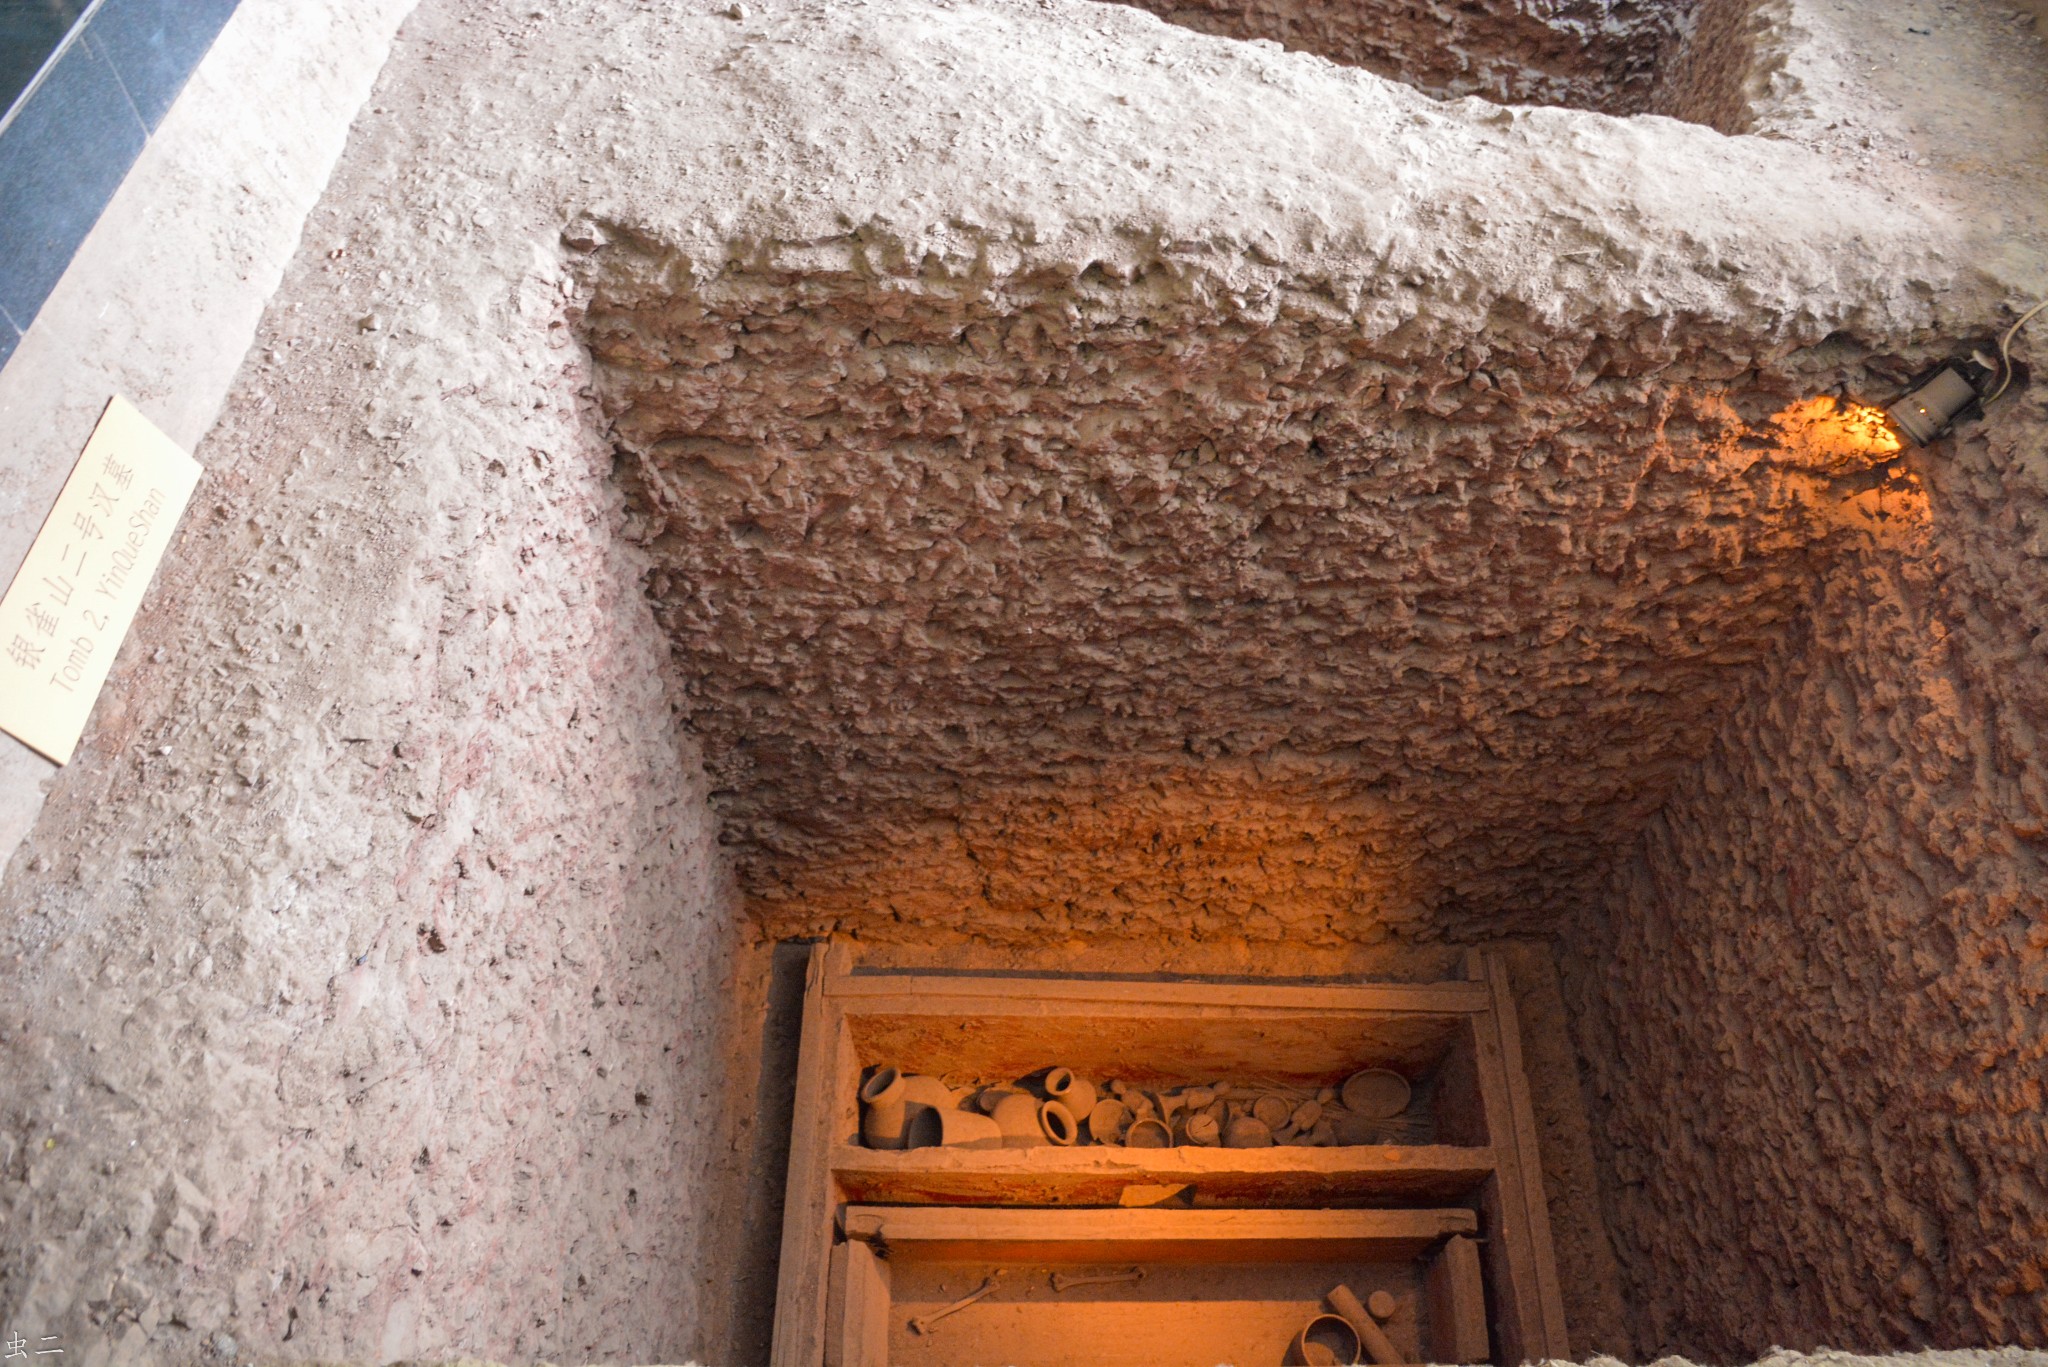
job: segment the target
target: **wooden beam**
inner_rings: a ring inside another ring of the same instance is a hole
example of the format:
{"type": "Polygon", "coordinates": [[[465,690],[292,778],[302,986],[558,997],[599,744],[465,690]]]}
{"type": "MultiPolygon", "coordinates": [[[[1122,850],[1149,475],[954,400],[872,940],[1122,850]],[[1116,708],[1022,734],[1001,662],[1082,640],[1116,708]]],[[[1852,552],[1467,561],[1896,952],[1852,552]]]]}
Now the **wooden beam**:
{"type": "Polygon", "coordinates": [[[845,1036],[844,1012],[829,998],[827,988],[836,966],[828,944],[813,944],[807,966],[802,1032],[796,1082],[789,1169],[786,1183],[771,1367],[823,1367],[830,1259],[833,1237],[833,1186],[828,1162],[841,1087],[836,1077],[845,1036]]]}
{"type": "Polygon", "coordinates": [[[1490,1353],[1483,1284],[1478,1247],[1470,1238],[1455,1236],[1447,1240],[1432,1260],[1424,1279],[1429,1339],[1424,1351],[1426,1361],[1450,1364],[1487,1363],[1490,1353]]]}
{"type": "Polygon", "coordinates": [[[1137,980],[1050,978],[1030,979],[1028,998],[1019,993],[1019,979],[965,975],[870,972],[836,978],[831,991],[851,1004],[872,997],[891,997],[890,1009],[949,1015],[1003,1012],[1042,1014],[1069,1012],[1077,1002],[1159,1009],[1182,1016],[1192,1007],[1202,1012],[1260,1010],[1327,1013],[1332,1011],[1437,1014],[1461,1014],[1485,1011],[1490,1003],[1484,984],[1452,981],[1420,984],[1399,983],[1320,986],[1270,986],[1231,982],[1164,982],[1137,980]]]}
{"type": "Polygon", "coordinates": [[[996,1208],[852,1206],[843,1213],[847,1238],[878,1242],[894,1258],[972,1259],[976,1261],[1105,1262],[1160,1260],[1214,1263],[1329,1259],[1353,1257],[1412,1258],[1449,1235],[1477,1233],[1477,1216],[1464,1209],[1357,1210],[1028,1210],[996,1208]]]}
{"type": "Polygon", "coordinates": [[[1504,961],[1497,953],[1474,951],[1467,956],[1467,974],[1487,987],[1493,1010],[1474,1018],[1482,1099],[1488,1133],[1501,1157],[1496,1179],[1482,1194],[1482,1209],[1492,1226],[1485,1260],[1500,1318],[1500,1357],[1508,1362],[1570,1359],[1559,1281],[1541,1177],[1540,1152],[1521,1057],[1514,1002],[1504,961]]]}
{"type": "Polygon", "coordinates": [[[1438,1146],[1275,1147],[1270,1149],[1172,1148],[1148,1150],[1109,1145],[987,1151],[936,1149],[879,1151],[843,1144],[834,1149],[830,1164],[846,1199],[855,1203],[1117,1206],[1124,1188],[1135,1185],[1190,1185],[1199,1197],[1305,1208],[1368,1200],[1422,1205],[1445,1204],[1470,1196],[1492,1175],[1497,1162],[1493,1149],[1438,1146]]]}

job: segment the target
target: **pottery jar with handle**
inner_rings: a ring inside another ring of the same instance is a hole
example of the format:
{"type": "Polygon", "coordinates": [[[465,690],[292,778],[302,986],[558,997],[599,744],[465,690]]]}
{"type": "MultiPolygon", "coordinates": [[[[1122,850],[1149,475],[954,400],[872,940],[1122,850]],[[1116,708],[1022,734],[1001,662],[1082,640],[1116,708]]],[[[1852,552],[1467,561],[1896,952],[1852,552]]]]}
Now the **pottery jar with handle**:
{"type": "Polygon", "coordinates": [[[1080,1077],[1070,1069],[1056,1066],[1045,1075],[1044,1086],[1047,1099],[1062,1103],[1077,1120],[1089,1117],[1100,1094],[1094,1084],[1080,1077]]]}

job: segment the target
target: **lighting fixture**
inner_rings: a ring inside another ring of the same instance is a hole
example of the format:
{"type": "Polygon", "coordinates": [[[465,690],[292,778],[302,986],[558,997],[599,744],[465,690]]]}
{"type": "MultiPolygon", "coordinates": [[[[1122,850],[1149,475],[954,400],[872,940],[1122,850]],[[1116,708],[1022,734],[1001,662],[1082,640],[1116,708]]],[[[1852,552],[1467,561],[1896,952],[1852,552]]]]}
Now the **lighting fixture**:
{"type": "Polygon", "coordinates": [[[1947,433],[1959,419],[1982,415],[1984,407],[2002,395],[2013,381],[2013,367],[2009,352],[2010,343],[2021,327],[2048,306],[2045,299],[2020,316],[2001,337],[1996,360],[1976,354],[1967,359],[1950,359],[1914,378],[1905,394],[1884,409],[1893,427],[1916,446],[1926,446],[1947,433]]]}

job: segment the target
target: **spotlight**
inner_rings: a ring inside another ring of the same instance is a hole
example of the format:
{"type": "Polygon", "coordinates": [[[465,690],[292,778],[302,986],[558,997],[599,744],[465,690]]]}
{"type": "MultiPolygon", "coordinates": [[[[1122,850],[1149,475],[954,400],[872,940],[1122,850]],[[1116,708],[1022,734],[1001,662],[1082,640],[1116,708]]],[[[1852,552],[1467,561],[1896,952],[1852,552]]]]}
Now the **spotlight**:
{"type": "Polygon", "coordinates": [[[2048,308],[2048,300],[2044,300],[2022,314],[2000,338],[1996,360],[1978,353],[1970,359],[1953,359],[1940,364],[1914,378],[1904,395],[1883,410],[1895,429],[1918,446],[1925,446],[1947,433],[1958,419],[1982,416],[1984,405],[2000,397],[2011,384],[2015,373],[2008,349],[2013,338],[2030,319],[2048,308]]]}
{"type": "Polygon", "coordinates": [[[1917,446],[1926,446],[1947,432],[1960,417],[1981,416],[1981,405],[1988,396],[1982,387],[1989,381],[1991,372],[1969,360],[1948,361],[1916,378],[1903,396],[1884,409],[1893,426],[1917,446]]]}

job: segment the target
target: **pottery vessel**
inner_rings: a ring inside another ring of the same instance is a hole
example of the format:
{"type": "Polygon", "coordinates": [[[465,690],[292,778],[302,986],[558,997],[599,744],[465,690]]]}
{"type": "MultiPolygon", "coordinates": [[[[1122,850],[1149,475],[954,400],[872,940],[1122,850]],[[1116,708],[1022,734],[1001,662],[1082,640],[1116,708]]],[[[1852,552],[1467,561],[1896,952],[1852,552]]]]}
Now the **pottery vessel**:
{"type": "Polygon", "coordinates": [[[1222,1146],[1228,1148],[1251,1148],[1270,1147],[1273,1142],[1272,1132],[1266,1124],[1250,1115],[1232,1119],[1223,1131],[1222,1146]]]}
{"type": "Polygon", "coordinates": [[[1099,1098],[1095,1085],[1079,1077],[1070,1069],[1058,1066],[1047,1073],[1044,1084],[1047,1099],[1060,1102],[1078,1119],[1089,1116],[1099,1098]]]}
{"type": "Polygon", "coordinates": [[[1001,1131],[1003,1147],[1018,1148],[1039,1146],[1047,1141],[1039,1116],[1041,1102],[1028,1094],[1017,1092],[1005,1095],[997,1102],[990,1116],[1001,1131]]]}
{"type": "Polygon", "coordinates": [[[878,1069],[862,1086],[860,1097],[863,1107],[861,1134],[863,1144],[872,1149],[897,1150],[905,1148],[908,1122],[905,1080],[899,1071],[891,1066],[878,1069]]]}
{"type": "Polygon", "coordinates": [[[1412,1097],[1412,1090],[1406,1078],[1388,1069],[1366,1069],[1352,1075],[1343,1085],[1342,1096],[1345,1107],[1355,1114],[1371,1119],[1384,1120],[1400,1114],[1407,1109],[1412,1097]]]}
{"type": "Polygon", "coordinates": [[[1215,1147],[1221,1144],[1222,1127],[1215,1118],[1203,1110],[1190,1115],[1186,1120],[1185,1129],[1186,1140],[1191,1144],[1206,1147],[1215,1147]]]}
{"type": "Polygon", "coordinates": [[[1357,1333],[1344,1318],[1333,1314],[1320,1314],[1309,1320],[1295,1336],[1289,1346],[1286,1362],[1301,1367],[1352,1367],[1360,1361],[1361,1347],[1357,1333]]]}
{"type": "Polygon", "coordinates": [[[992,1149],[1003,1147],[1003,1136],[995,1120],[989,1116],[966,1110],[928,1108],[923,1110],[910,1122],[907,1134],[909,1148],[944,1147],[968,1149],[992,1149]]]}
{"type": "Polygon", "coordinates": [[[1060,1100],[1048,1100],[1039,1107],[1038,1118],[1041,1129],[1047,1139],[1055,1146],[1071,1146],[1079,1140],[1080,1123],[1069,1108],[1060,1100]]]}
{"type": "Polygon", "coordinates": [[[1098,1101],[1089,1114],[1088,1121],[1090,1136],[1096,1143],[1107,1144],[1121,1143],[1126,1129],[1131,1119],[1128,1109],[1119,1101],[1112,1098],[1105,1098],[1098,1101]]]}
{"type": "Polygon", "coordinates": [[[1252,1106],[1252,1115],[1267,1126],[1269,1130],[1277,1131],[1287,1124],[1295,1108],[1286,1097],[1269,1093],[1258,1098],[1252,1106]]]}
{"type": "Polygon", "coordinates": [[[1173,1146],[1170,1128],[1162,1121],[1152,1118],[1144,1118],[1133,1122],[1126,1133],[1124,1143],[1127,1148],[1165,1148],[1173,1146]]]}

